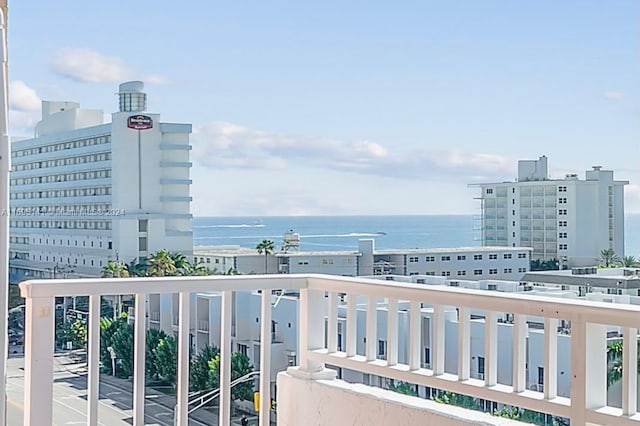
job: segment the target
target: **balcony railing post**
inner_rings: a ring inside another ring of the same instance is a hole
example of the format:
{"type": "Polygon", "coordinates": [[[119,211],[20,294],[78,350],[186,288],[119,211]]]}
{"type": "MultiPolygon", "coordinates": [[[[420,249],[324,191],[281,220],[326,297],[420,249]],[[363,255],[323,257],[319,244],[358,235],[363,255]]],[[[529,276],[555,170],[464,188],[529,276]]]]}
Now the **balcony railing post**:
{"type": "MultiPolygon", "coordinates": [[[[260,337],[260,376],[259,389],[260,393],[259,414],[259,426],[270,426],[271,400],[271,329],[272,307],[272,295],[271,290],[264,290],[263,288],[261,298],[261,324],[260,337]]],[[[301,304],[301,317],[302,315],[302,302],[301,304]]]]}
{"type": "Polygon", "coordinates": [[[230,386],[231,380],[231,360],[232,352],[231,335],[232,315],[233,291],[222,291],[221,310],[221,334],[220,355],[221,359],[220,366],[220,373],[219,422],[220,425],[231,424],[231,390],[230,386]]]}
{"type": "Polygon", "coordinates": [[[513,337],[513,373],[512,380],[514,392],[523,392],[526,388],[526,336],[527,330],[526,315],[518,314],[514,314],[513,337]]]}
{"type": "Polygon", "coordinates": [[[133,389],[133,426],[144,426],[145,382],[145,354],[146,323],[145,319],[146,311],[146,294],[137,293],[135,296],[135,312],[134,335],[134,366],[133,389]]]}
{"type": "Polygon", "coordinates": [[[458,313],[458,348],[459,352],[458,361],[458,380],[464,381],[470,378],[470,346],[471,342],[470,329],[470,312],[469,308],[461,307],[458,313]]]}
{"type": "Polygon", "coordinates": [[[26,306],[25,329],[25,378],[24,401],[24,417],[23,422],[24,426],[39,425],[51,425],[53,413],[53,362],[54,340],[54,298],[50,297],[34,298],[27,297],[25,302],[26,306]]]}
{"type": "Polygon", "coordinates": [[[558,319],[554,318],[545,318],[545,328],[544,332],[545,340],[545,350],[544,387],[544,397],[547,399],[552,399],[557,397],[557,354],[557,337],[558,319]]]}
{"type": "Polygon", "coordinates": [[[300,351],[299,365],[301,370],[310,373],[319,372],[324,369],[324,364],[315,362],[308,357],[308,352],[318,349],[324,348],[324,317],[325,313],[323,308],[325,303],[324,292],[317,290],[305,289],[301,289],[300,294],[300,335],[299,339],[300,351]]]}
{"type": "Polygon", "coordinates": [[[189,363],[189,341],[190,311],[190,294],[186,292],[179,292],[179,321],[178,344],[177,399],[177,417],[176,426],[187,426],[188,422],[189,363]]]}
{"type": "Polygon", "coordinates": [[[498,366],[497,361],[498,357],[497,348],[498,350],[497,319],[497,313],[494,311],[485,311],[485,363],[484,374],[485,386],[493,386],[497,384],[497,370],[498,366]]]}
{"type": "Polygon", "coordinates": [[[398,362],[398,300],[393,298],[389,298],[387,306],[388,313],[387,322],[387,366],[395,366],[398,362]]]}
{"type": "Polygon", "coordinates": [[[638,355],[638,328],[625,328],[623,338],[623,371],[622,384],[622,404],[623,414],[629,416],[635,415],[637,411],[637,379],[638,371],[637,367],[638,355]]]}
{"type": "Polygon", "coordinates": [[[420,302],[416,301],[410,301],[409,324],[409,370],[416,370],[420,368],[422,339],[421,332],[421,320],[422,322],[421,313],[420,302]]]}
{"type": "Polygon", "coordinates": [[[88,383],[87,388],[88,416],[87,426],[98,426],[99,380],[100,350],[100,308],[101,296],[92,294],[89,298],[88,338],[88,383]]]}
{"type": "Polygon", "coordinates": [[[366,347],[365,352],[367,361],[374,361],[377,357],[377,299],[369,295],[367,304],[366,325],[366,347]]]}
{"type": "Polygon", "coordinates": [[[445,307],[441,305],[435,305],[434,308],[433,335],[433,343],[431,351],[433,355],[433,371],[434,375],[442,375],[445,371],[445,307]]]}
{"type": "Polygon", "coordinates": [[[571,327],[571,354],[577,354],[572,358],[571,371],[571,386],[570,390],[571,402],[570,420],[572,424],[582,425],[587,423],[587,410],[598,409],[606,404],[606,369],[602,367],[607,365],[606,344],[606,326],[599,324],[587,323],[583,321],[572,320],[571,327]]]}
{"type": "Polygon", "coordinates": [[[335,292],[329,292],[328,295],[327,323],[327,348],[329,353],[336,353],[338,346],[337,335],[338,313],[338,294],[335,292]]]}

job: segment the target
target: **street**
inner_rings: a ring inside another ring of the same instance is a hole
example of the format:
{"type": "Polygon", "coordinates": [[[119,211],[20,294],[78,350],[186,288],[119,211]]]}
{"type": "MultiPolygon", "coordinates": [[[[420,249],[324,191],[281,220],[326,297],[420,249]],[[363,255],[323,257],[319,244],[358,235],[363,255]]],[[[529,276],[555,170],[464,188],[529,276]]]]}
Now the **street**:
{"type": "MultiPolygon", "coordinates": [[[[87,407],[86,394],[87,379],[85,365],[63,355],[56,354],[54,359],[53,417],[55,426],[86,424],[87,419],[86,414],[87,407]]],[[[132,387],[130,381],[101,375],[100,380],[99,425],[107,426],[132,425],[132,387]]],[[[7,394],[8,400],[7,415],[8,425],[21,425],[23,421],[24,360],[21,355],[15,354],[8,360],[7,371],[7,394]]],[[[147,387],[145,410],[145,425],[173,426],[173,407],[176,398],[147,387]]],[[[212,411],[201,409],[190,416],[189,425],[198,426],[208,426],[217,425],[217,415],[212,411]]]]}

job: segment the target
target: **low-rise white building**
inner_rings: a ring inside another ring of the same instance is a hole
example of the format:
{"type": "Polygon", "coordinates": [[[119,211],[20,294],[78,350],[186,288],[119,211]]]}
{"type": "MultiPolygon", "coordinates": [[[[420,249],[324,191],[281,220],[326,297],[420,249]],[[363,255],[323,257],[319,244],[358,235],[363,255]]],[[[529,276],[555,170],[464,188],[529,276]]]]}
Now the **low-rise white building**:
{"type": "Polygon", "coordinates": [[[529,270],[531,249],[526,247],[482,247],[375,250],[374,239],[363,239],[358,241],[358,249],[354,251],[280,251],[270,255],[260,254],[255,250],[233,246],[195,246],[194,251],[195,260],[221,272],[231,269],[243,274],[258,273],[318,273],[346,276],[394,275],[426,275],[473,280],[491,279],[518,280],[529,270]]]}

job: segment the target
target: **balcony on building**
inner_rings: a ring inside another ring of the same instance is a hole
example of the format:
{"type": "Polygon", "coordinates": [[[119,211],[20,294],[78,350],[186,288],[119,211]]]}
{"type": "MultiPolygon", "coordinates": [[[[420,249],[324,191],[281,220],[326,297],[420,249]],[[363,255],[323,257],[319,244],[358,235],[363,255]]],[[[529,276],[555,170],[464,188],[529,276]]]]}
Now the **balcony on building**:
{"type": "Polygon", "coordinates": [[[145,333],[150,321],[135,321],[139,317],[162,322],[155,315],[161,305],[168,308],[167,316],[176,327],[178,343],[178,371],[175,425],[186,426],[188,421],[190,325],[194,309],[206,308],[204,315],[196,317],[198,331],[216,330],[220,339],[221,369],[219,407],[219,425],[231,425],[231,362],[234,301],[247,292],[259,300],[259,337],[250,340],[259,357],[259,426],[268,426],[274,411],[270,400],[276,399],[275,417],[278,425],[398,425],[421,424],[456,425],[477,424],[516,425],[520,422],[426,399],[424,395],[437,389],[484,400],[489,411],[508,406],[544,413],[553,418],[568,419],[572,425],[598,424],[639,425],[637,379],[639,306],[443,286],[429,286],[405,282],[309,274],[289,275],[265,275],[61,280],[33,280],[20,283],[21,295],[26,298],[24,425],[48,425],[53,423],[53,365],[55,297],[89,296],[88,333],[88,375],[86,412],[88,425],[99,425],[98,401],[100,346],[99,324],[101,297],[135,292],[132,312],[134,332],[133,426],[142,426],[145,412],[145,333]],[[274,345],[279,345],[280,335],[272,314],[274,302],[282,291],[299,294],[297,348],[285,348],[288,361],[281,371],[273,372],[274,345]],[[623,344],[619,404],[607,400],[607,331],[612,327],[621,332],[623,344]],[[528,348],[534,338],[544,349],[540,365],[528,365],[528,348]],[[389,390],[393,384],[404,383],[418,392],[416,397],[389,390]],[[482,360],[475,356],[478,342],[471,337],[482,334],[482,360]],[[201,302],[195,295],[215,294],[215,302],[201,302]],[[218,314],[208,310],[219,305],[218,314]]]}

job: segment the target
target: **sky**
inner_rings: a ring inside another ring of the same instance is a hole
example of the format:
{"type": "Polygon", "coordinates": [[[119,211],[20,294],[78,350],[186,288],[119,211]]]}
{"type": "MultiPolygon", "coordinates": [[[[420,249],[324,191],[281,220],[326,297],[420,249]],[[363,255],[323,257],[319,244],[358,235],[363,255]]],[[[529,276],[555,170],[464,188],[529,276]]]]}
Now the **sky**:
{"type": "Polygon", "coordinates": [[[625,191],[625,212],[640,213],[640,48],[640,3],[634,0],[606,2],[600,0],[536,1],[491,0],[368,2],[233,1],[110,1],[62,0],[53,2],[9,1],[10,135],[30,137],[40,116],[41,100],[74,100],[87,108],[104,110],[106,117],[117,109],[117,85],[128,80],[144,80],[149,112],[161,113],[162,121],[192,123],[192,209],[195,216],[474,214],[481,210],[473,183],[515,180],[518,160],[549,156],[550,178],[561,178],[567,173],[583,174],[595,164],[614,171],[616,179],[631,181],[625,191]]]}

